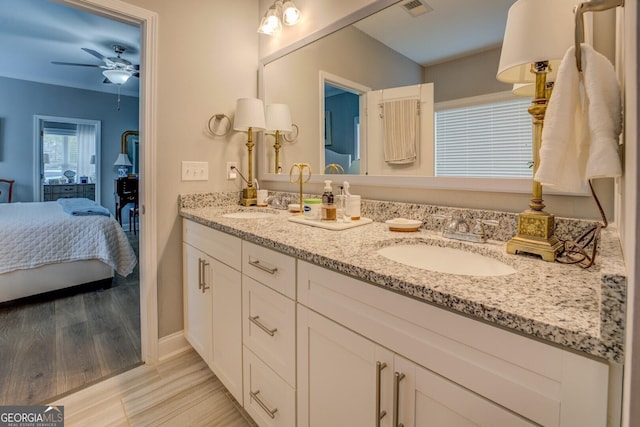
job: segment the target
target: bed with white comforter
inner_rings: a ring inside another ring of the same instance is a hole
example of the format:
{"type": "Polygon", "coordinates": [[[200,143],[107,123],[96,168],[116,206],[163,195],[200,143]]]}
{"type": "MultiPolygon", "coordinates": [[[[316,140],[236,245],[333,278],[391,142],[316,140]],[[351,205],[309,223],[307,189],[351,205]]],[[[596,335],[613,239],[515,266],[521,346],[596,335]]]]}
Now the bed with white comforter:
{"type": "Polygon", "coordinates": [[[135,254],[124,232],[112,216],[94,215],[74,216],[64,211],[61,205],[56,202],[0,203],[0,302],[12,300],[53,290],[112,277],[114,271],[123,276],[129,275],[133,270],[137,262],[135,254]]]}

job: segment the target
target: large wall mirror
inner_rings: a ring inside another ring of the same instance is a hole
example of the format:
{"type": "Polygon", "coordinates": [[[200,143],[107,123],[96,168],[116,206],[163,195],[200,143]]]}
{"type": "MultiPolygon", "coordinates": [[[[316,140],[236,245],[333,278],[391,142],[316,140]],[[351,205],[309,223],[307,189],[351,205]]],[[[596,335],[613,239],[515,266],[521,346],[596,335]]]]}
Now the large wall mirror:
{"type": "Polygon", "coordinates": [[[131,174],[139,174],[139,133],[140,132],[136,131],[129,130],[124,132],[121,137],[121,152],[127,155],[132,164],[131,174]]]}
{"type": "MultiPolygon", "coordinates": [[[[430,117],[429,124],[422,124],[419,131],[429,140],[433,135],[433,107],[460,99],[484,96],[511,96],[511,86],[498,82],[495,77],[499,61],[501,45],[508,9],[516,0],[431,0],[427,2],[410,2],[427,11],[423,15],[407,9],[405,0],[385,8],[372,15],[289,52],[263,60],[261,90],[265,104],[285,103],[290,105],[293,121],[300,127],[296,144],[285,143],[280,155],[283,173],[295,162],[308,162],[315,174],[322,174],[326,164],[337,162],[329,153],[350,154],[352,169],[345,168],[346,173],[361,174],[348,179],[379,185],[405,185],[410,182],[412,186],[487,190],[486,182],[491,181],[491,187],[497,184],[501,191],[530,192],[530,178],[503,179],[488,176],[484,181],[466,177],[433,177],[434,144],[419,146],[423,152],[419,163],[409,166],[386,167],[378,157],[382,149],[372,138],[372,123],[379,114],[379,101],[397,88],[426,93],[419,103],[420,114],[430,117]],[[367,114],[354,120],[354,115],[341,117],[339,111],[332,107],[332,96],[351,98],[352,107],[367,114]],[[346,128],[348,136],[340,135],[346,128]],[[332,133],[328,139],[325,130],[332,133]]],[[[259,169],[262,180],[285,181],[283,177],[274,173],[273,137],[263,136],[259,169]]]]}

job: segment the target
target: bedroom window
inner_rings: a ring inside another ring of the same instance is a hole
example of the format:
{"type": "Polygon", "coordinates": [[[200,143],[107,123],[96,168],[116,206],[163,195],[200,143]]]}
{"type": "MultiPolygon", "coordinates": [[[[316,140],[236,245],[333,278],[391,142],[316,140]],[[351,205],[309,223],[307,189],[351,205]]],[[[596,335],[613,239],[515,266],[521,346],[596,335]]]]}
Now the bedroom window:
{"type": "Polygon", "coordinates": [[[78,157],[77,136],[75,130],[53,129],[49,128],[44,130],[43,141],[43,153],[48,161],[45,165],[45,178],[63,178],[64,171],[68,170],[72,170],[77,173],[78,165],[78,157]]]}
{"type": "Polygon", "coordinates": [[[63,172],[70,170],[74,172],[77,180],[80,176],[95,177],[95,164],[90,163],[95,153],[95,126],[90,125],[67,123],[48,123],[43,132],[43,157],[46,161],[44,165],[44,174],[45,182],[67,182],[63,172]]]}
{"type": "Polygon", "coordinates": [[[517,98],[510,93],[468,98],[452,102],[436,104],[435,121],[435,176],[515,177],[532,178],[532,172],[530,165],[532,161],[532,121],[528,109],[531,103],[530,98],[517,98]]]}

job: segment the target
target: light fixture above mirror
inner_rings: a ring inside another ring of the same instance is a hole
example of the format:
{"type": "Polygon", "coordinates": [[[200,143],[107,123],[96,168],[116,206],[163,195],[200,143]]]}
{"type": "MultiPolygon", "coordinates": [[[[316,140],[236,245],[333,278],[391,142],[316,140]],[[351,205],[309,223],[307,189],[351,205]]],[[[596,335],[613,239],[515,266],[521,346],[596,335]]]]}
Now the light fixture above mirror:
{"type": "Polygon", "coordinates": [[[258,28],[258,32],[267,35],[274,35],[282,30],[282,23],[289,26],[295,25],[300,21],[301,13],[292,0],[284,0],[284,4],[282,0],[276,0],[272,6],[267,10],[258,28]]]}

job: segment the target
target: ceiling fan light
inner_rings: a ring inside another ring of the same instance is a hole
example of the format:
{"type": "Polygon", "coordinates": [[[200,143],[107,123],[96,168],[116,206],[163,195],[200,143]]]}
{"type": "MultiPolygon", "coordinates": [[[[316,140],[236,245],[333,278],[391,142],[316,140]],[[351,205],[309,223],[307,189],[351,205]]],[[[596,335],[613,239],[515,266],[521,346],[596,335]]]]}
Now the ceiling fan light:
{"type": "Polygon", "coordinates": [[[301,13],[299,9],[295,5],[292,0],[286,0],[283,7],[284,11],[283,14],[283,18],[284,24],[290,26],[295,25],[299,22],[301,17],[301,13]]]}
{"type": "Polygon", "coordinates": [[[131,76],[130,72],[123,70],[114,69],[112,70],[105,70],[102,72],[105,77],[114,84],[119,85],[126,83],[131,76]]]}

